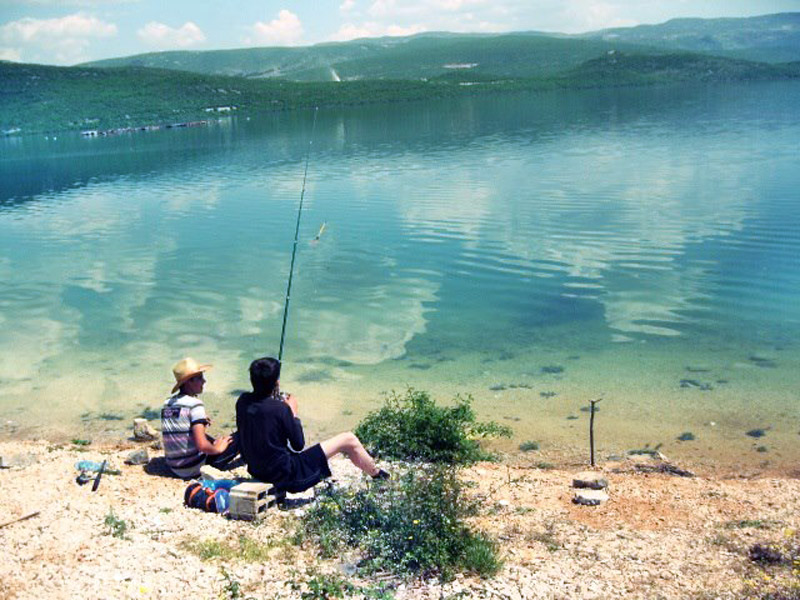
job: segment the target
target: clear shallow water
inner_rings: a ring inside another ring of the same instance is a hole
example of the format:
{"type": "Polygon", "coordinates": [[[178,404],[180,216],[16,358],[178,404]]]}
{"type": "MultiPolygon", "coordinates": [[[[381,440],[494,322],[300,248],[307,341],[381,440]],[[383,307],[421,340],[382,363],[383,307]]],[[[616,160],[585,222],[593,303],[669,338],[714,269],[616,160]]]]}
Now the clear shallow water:
{"type": "MultiPolygon", "coordinates": [[[[584,445],[587,400],[603,395],[600,443],[610,451],[663,442],[669,452],[735,463],[797,462],[800,384],[800,198],[800,85],[785,83],[751,86],[513,95],[431,103],[320,111],[312,151],[285,355],[284,385],[300,395],[307,422],[316,434],[351,426],[380,400],[380,392],[413,385],[445,398],[472,392],[480,415],[510,422],[517,432],[508,449],[527,439],[540,439],[545,450],[584,445]],[[694,443],[674,440],[686,430],[698,436],[694,443]],[[761,439],[744,435],[754,427],[767,430],[761,439]]],[[[255,356],[277,352],[282,306],[312,115],[304,113],[113,138],[4,139],[0,146],[0,416],[17,435],[118,433],[141,409],[158,407],[170,386],[170,365],[185,354],[216,364],[206,398],[220,425],[230,419],[235,391],[247,386],[246,367],[255,356]]]]}

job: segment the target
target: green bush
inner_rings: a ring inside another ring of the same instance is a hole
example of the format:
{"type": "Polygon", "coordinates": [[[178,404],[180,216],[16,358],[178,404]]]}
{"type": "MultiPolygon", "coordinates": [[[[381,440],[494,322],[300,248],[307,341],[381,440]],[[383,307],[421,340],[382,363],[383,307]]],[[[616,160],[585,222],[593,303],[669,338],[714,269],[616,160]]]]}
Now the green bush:
{"type": "Polygon", "coordinates": [[[110,535],[116,538],[123,539],[127,539],[126,535],[128,528],[127,522],[119,518],[114,514],[113,510],[110,506],[109,511],[104,520],[104,524],[107,529],[106,531],[106,535],[110,535]]]}
{"type": "Polygon", "coordinates": [[[403,395],[391,394],[382,408],[367,415],[357,428],[355,432],[371,453],[387,459],[391,459],[453,464],[469,464],[482,460],[492,460],[494,456],[481,448],[477,440],[482,438],[511,435],[510,428],[491,422],[476,422],[475,415],[471,407],[471,398],[457,396],[455,405],[451,407],[437,406],[433,399],[424,391],[410,389],[403,395]]]}
{"type": "Polygon", "coordinates": [[[291,590],[302,600],[328,600],[336,598],[347,598],[356,597],[364,599],[385,600],[392,600],[394,596],[391,590],[383,584],[367,587],[355,585],[344,576],[338,573],[319,573],[313,568],[309,568],[305,580],[292,579],[288,583],[291,590]]]}
{"type": "Polygon", "coordinates": [[[463,484],[459,481],[455,468],[444,465],[424,465],[412,469],[376,486],[359,490],[331,488],[323,492],[317,503],[304,517],[304,530],[318,541],[324,553],[331,556],[344,547],[356,547],[365,555],[360,566],[367,571],[388,571],[400,574],[437,575],[444,579],[450,578],[456,571],[468,571],[484,576],[494,575],[501,566],[495,543],[485,535],[473,532],[464,522],[464,518],[476,513],[477,503],[463,494],[463,484]]]}
{"type": "Polygon", "coordinates": [[[540,449],[540,444],[536,441],[525,441],[519,445],[519,450],[524,452],[535,451],[540,449]]]}

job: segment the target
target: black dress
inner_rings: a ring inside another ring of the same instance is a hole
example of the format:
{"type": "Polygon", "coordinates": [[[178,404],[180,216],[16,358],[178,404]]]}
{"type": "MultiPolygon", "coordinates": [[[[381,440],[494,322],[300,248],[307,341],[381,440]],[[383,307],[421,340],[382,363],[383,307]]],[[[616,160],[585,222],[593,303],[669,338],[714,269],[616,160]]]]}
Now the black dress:
{"type": "Polygon", "coordinates": [[[290,407],[279,397],[260,398],[248,391],[239,397],[236,404],[236,414],[239,451],[247,465],[249,473],[258,480],[270,483],[279,491],[298,493],[310,488],[331,475],[327,459],[319,443],[303,451],[305,441],[300,419],[294,417],[290,407]]]}

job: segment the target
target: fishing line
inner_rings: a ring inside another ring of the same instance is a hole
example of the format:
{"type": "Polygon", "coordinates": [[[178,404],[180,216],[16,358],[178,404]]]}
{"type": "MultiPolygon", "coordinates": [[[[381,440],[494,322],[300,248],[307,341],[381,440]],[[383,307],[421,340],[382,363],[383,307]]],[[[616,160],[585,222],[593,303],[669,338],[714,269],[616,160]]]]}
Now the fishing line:
{"type": "Polygon", "coordinates": [[[299,230],[304,200],[309,163],[310,152],[313,142],[318,110],[315,106],[311,133],[309,139],[306,155],[304,172],[301,192],[296,224],[291,261],[284,307],[283,318],[279,349],[278,360],[282,360],[285,337],[291,293],[292,281],[298,243],[299,230]]]}

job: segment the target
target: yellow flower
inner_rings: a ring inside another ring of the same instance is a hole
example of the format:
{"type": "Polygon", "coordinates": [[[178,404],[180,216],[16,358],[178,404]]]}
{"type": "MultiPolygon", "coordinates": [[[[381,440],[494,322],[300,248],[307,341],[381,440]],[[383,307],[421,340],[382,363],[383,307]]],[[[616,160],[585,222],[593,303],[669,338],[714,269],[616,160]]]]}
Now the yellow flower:
{"type": "Polygon", "coordinates": [[[418,519],[416,519],[411,522],[416,525],[420,523],[420,520],[418,519]]]}

